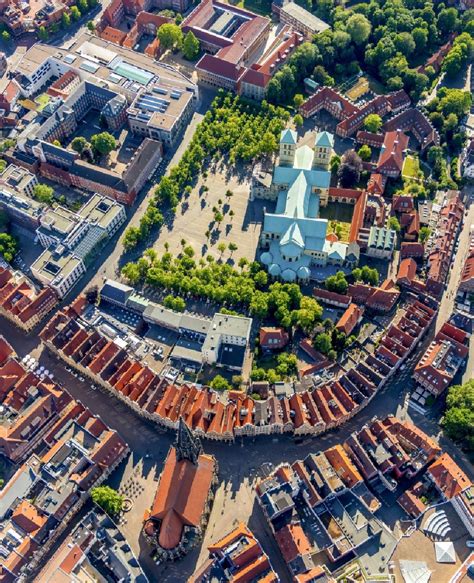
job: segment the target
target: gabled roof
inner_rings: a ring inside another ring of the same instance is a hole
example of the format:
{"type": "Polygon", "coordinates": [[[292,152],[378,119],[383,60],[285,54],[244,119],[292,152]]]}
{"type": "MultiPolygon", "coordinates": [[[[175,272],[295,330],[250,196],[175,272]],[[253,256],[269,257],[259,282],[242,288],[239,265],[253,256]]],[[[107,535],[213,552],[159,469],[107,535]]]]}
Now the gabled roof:
{"type": "Polygon", "coordinates": [[[324,132],[319,132],[316,137],[315,144],[315,146],[319,147],[323,147],[332,148],[334,145],[334,138],[332,134],[326,131],[322,131],[324,132]]]}
{"type": "Polygon", "coordinates": [[[408,136],[401,131],[397,130],[398,131],[390,131],[386,132],[383,145],[380,154],[377,167],[377,172],[382,172],[386,169],[396,169],[401,172],[403,165],[404,157],[404,153],[408,146],[409,141],[408,136]]]}
{"type": "Polygon", "coordinates": [[[355,303],[351,303],[339,320],[336,325],[336,329],[337,329],[348,335],[350,334],[357,324],[363,313],[363,308],[359,307],[355,303]]]}
{"type": "Polygon", "coordinates": [[[100,293],[101,297],[107,299],[125,304],[128,298],[133,291],[133,288],[116,281],[108,279],[103,286],[100,293]]]}
{"type": "Polygon", "coordinates": [[[411,281],[415,278],[417,269],[417,264],[413,258],[406,258],[401,261],[398,272],[397,277],[397,284],[401,280],[411,281]]]}
{"type": "Polygon", "coordinates": [[[438,459],[429,466],[428,472],[439,489],[446,497],[449,500],[471,485],[471,482],[467,476],[455,462],[447,453],[443,453],[438,459]]]}
{"type": "Polygon", "coordinates": [[[200,454],[196,465],[185,459],[178,461],[175,448],[171,446],[160,479],[151,511],[150,518],[161,521],[158,544],[165,549],[172,549],[179,545],[182,535],[184,526],[199,527],[201,519],[209,493],[215,469],[215,459],[207,454],[200,454]]]}
{"type": "Polygon", "coordinates": [[[299,254],[300,250],[304,248],[304,240],[299,227],[297,223],[293,222],[286,231],[280,241],[280,246],[285,248],[285,254],[288,256],[292,256],[292,252],[295,251],[295,255],[299,254]],[[292,248],[296,246],[296,250],[292,248]]]}
{"type": "Polygon", "coordinates": [[[280,143],[295,145],[296,145],[297,141],[297,136],[296,132],[290,129],[286,129],[281,132],[280,143]]]}

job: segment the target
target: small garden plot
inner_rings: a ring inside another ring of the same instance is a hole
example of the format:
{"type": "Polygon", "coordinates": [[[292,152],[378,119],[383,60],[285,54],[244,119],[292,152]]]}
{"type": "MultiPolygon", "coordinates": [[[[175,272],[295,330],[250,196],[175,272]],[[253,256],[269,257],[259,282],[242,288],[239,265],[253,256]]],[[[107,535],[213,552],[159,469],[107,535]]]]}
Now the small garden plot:
{"type": "Polygon", "coordinates": [[[402,170],[402,176],[405,180],[412,181],[418,181],[423,178],[423,174],[420,167],[419,159],[413,156],[407,156],[404,162],[402,170]]]}

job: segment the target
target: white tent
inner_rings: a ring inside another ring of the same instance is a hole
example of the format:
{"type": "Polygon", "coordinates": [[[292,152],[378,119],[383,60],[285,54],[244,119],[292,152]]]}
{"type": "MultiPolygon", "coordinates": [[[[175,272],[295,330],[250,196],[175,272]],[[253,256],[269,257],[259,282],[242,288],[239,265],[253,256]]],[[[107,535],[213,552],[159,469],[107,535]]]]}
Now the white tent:
{"type": "Polygon", "coordinates": [[[435,549],[436,559],[438,563],[456,563],[456,555],[453,543],[450,541],[441,541],[439,542],[435,542],[435,549]]]}
{"type": "Polygon", "coordinates": [[[431,573],[427,567],[426,563],[422,561],[418,561],[400,560],[400,569],[405,583],[427,583],[430,581],[431,573]]]}

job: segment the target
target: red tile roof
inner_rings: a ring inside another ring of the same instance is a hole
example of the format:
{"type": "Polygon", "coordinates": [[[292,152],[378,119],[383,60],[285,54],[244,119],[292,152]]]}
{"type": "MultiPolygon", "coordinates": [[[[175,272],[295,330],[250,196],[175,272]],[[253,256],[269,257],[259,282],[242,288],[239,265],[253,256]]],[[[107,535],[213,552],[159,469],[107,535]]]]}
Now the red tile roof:
{"type": "Polygon", "coordinates": [[[261,327],[259,333],[259,343],[261,347],[266,348],[275,348],[273,349],[283,348],[288,343],[289,339],[289,335],[283,328],[279,327],[261,327]]]}
{"type": "Polygon", "coordinates": [[[364,310],[355,304],[351,303],[339,320],[336,325],[336,329],[340,331],[349,336],[356,326],[360,320],[363,314],[364,310]]]}
{"type": "Polygon", "coordinates": [[[160,522],[158,542],[163,549],[172,549],[178,546],[183,535],[183,530],[185,526],[199,527],[209,494],[215,470],[215,461],[213,457],[205,454],[200,454],[197,465],[185,459],[178,461],[175,448],[171,446],[162,472],[149,518],[160,522]]]}
{"type": "Polygon", "coordinates": [[[422,243],[412,242],[402,242],[400,252],[401,259],[408,258],[406,257],[422,258],[424,254],[424,246],[422,243]]]}
{"type": "Polygon", "coordinates": [[[382,148],[377,165],[376,173],[386,174],[400,173],[402,169],[404,160],[405,153],[408,147],[409,137],[401,131],[390,131],[386,132],[382,148]]]}
{"type": "Polygon", "coordinates": [[[316,299],[330,303],[339,303],[343,304],[348,307],[351,302],[351,296],[334,292],[319,288],[313,288],[313,295],[316,299]]]}
{"type": "Polygon", "coordinates": [[[384,312],[390,311],[396,303],[400,294],[400,290],[396,289],[392,280],[385,280],[379,287],[375,287],[360,283],[350,284],[347,293],[353,297],[353,301],[359,304],[363,304],[372,309],[384,312]]]}
{"type": "Polygon", "coordinates": [[[401,261],[397,275],[397,284],[402,283],[409,283],[415,278],[417,269],[417,265],[414,259],[410,258],[406,258],[401,261]]]}
{"type": "Polygon", "coordinates": [[[275,533],[275,538],[286,563],[292,562],[296,558],[308,554],[311,550],[311,546],[300,524],[287,524],[275,533]]]}
{"type": "Polygon", "coordinates": [[[472,485],[472,483],[467,476],[447,453],[443,453],[437,460],[430,465],[427,471],[432,478],[437,487],[448,500],[459,494],[464,490],[472,485]]]}

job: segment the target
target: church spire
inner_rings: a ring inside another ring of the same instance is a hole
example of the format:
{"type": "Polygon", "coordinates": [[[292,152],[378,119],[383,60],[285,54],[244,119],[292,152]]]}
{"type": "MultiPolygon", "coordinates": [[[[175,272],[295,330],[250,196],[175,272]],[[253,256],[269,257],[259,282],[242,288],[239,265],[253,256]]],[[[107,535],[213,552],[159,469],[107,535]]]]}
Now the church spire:
{"type": "Polygon", "coordinates": [[[176,441],[175,443],[176,455],[178,461],[187,460],[197,466],[199,456],[203,451],[201,443],[198,437],[196,437],[186,424],[182,417],[180,417],[176,441]]]}

